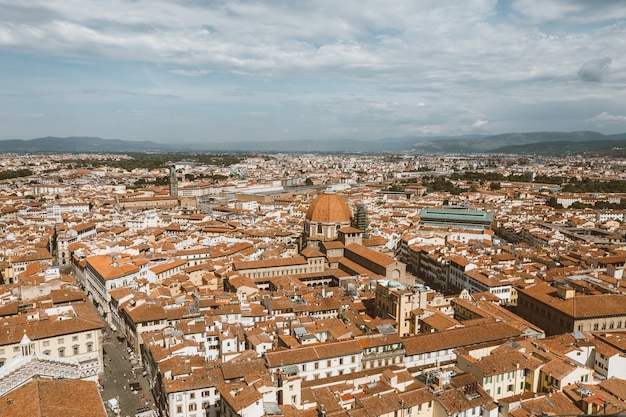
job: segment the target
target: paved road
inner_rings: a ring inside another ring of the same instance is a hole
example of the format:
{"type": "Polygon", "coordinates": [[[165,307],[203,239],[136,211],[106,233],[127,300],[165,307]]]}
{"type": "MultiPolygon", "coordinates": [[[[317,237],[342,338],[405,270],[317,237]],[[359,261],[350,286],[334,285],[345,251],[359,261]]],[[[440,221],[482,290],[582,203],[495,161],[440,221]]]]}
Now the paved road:
{"type": "Polygon", "coordinates": [[[117,398],[119,403],[120,411],[119,416],[133,416],[147,406],[151,409],[156,409],[153,407],[154,401],[147,381],[142,375],[142,369],[137,369],[133,370],[130,359],[130,356],[125,342],[120,342],[117,338],[117,334],[107,328],[105,332],[105,340],[103,344],[105,365],[103,377],[101,379],[101,385],[103,386],[102,397],[110,417],[116,416],[110,409],[106,403],[110,398],[117,398]],[[139,383],[141,389],[134,391],[131,389],[131,385],[139,383]]]}

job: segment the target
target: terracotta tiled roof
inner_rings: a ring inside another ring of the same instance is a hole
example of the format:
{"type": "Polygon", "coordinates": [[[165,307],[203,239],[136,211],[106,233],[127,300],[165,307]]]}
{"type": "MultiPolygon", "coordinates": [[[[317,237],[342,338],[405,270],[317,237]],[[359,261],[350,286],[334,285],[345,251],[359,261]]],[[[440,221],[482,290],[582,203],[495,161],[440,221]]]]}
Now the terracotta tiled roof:
{"type": "Polygon", "coordinates": [[[295,257],[283,258],[277,258],[264,260],[252,261],[244,261],[234,262],[234,270],[241,270],[263,268],[268,268],[284,266],[301,265],[306,265],[307,263],[306,259],[301,256],[293,256],[295,257]]]}
{"type": "Polygon", "coordinates": [[[327,250],[334,249],[342,249],[345,247],[344,246],[343,242],[339,241],[329,241],[325,242],[322,242],[323,247],[327,250]]]}
{"type": "Polygon", "coordinates": [[[501,322],[483,325],[480,331],[476,331],[473,327],[454,329],[442,332],[438,332],[414,336],[403,338],[406,354],[411,355],[457,348],[467,346],[493,341],[504,340],[519,336],[523,333],[508,324],[501,322]]]}
{"type": "Polygon", "coordinates": [[[622,401],[626,401],[626,381],[622,379],[616,378],[611,378],[609,379],[603,380],[599,383],[602,389],[610,393],[618,398],[622,401]]]}
{"type": "Polygon", "coordinates": [[[53,304],[58,304],[70,302],[75,301],[81,301],[86,299],[86,296],[84,292],[76,289],[66,288],[65,289],[51,290],[50,295],[53,304]]]}
{"type": "Polygon", "coordinates": [[[445,390],[439,394],[436,401],[443,407],[447,415],[456,415],[473,408],[480,406],[487,407],[489,403],[494,403],[491,397],[485,393],[481,386],[477,386],[475,390],[477,395],[469,397],[463,388],[445,390]]]}
{"type": "Polygon", "coordinates": [[[459,325],[460,323],[456,320],[444,313],[437,310],[435,313],[428,317],[422,319],[422,321],[437,331],[440,331],[449,329],[459,325]]]}
{"type": "Polygon", "coordinates": [[[0,333],[0,345],[19,343],[25,333],[32,340],[42,339],[93,330],[101,329],[103,325],[95,310],[88,301],[83,301],[72,304],[75,316],[65,316],[60,319],[56,316],[47,317],[42,315],[40,319],[26,320],[23,315],[11,317],[5,317],[3,320],[2,330],[0,333]]]}
{"type": "Polygon", "coordinates": [[[43,248],[40,248],[26,255],[13,257],[11,260],[13,263],[30,262],[40,261],[47,260],[52,260],[53,258],[49,251],[43,248]]]}
{"type": "Polygon", "coordinates": [[[561,358],[555,358],[545,364],[541,370],[542,372],[555,378],[560,380],[561,379],[569,374],[574,371],[577,367],[566,360],[561,358]]]}
{"type": "Polygon", "coordinates": [[[459,265],[460,266],[464,267],[470,264],[470,261],[467,259],[461,256],[455,255],[453,255],[448,257],[449,260],[459,265]]]}
{"type": "Polygon", "coordinates": [[[536,369],[541,365],[541,361],[531,356],[528,356],[518,351],[512,350],[501,350],[503,351],[496,352],[482,358],[476,363],[476,368],[480,370],[483,377],[496,375],[514,371],[518,369],[536,369]]]}
{"type": "Polygon", "coordinates": [[[386,267],[396,262],[398,262],[394,258],[390,256],[374,250],[368,248],[362,245],[356,243],[352,243],[345,247],[345,256],[349,258],[348,252],[351,252],[372,262],[380,266],[386,267]]]}
{"type": "Polygon", "coordinates": [[[227,362],[221,365],[221,369],[224,380],[230,380],[242,378],[251,373],[262,373],[267,371],[264,360],[261,358],[256,358],[251,360],[236,360],[227,362]]]}
{"type": "Polygon", "coordinates": [[[205,388],[214,387],[220,384],[222,381],[217,370],[209,369],[208,371],[206,367],[199,369],[194,369],[192,374],[187,376],[177,378],[173,380],[164,379],[163,384],[166,393],[180,392],[205,388]]]}
{"type": "Polygon", "coordinates": [[[363,349],[367,349],[375,347],[385,346],[395,344],[401,344],[402,340],[397,333],[386,335],[376,333],[376,334],[364,336],[361,336],[356,339],[362,347],[363,349]]]}
{"type": "Polygon", "coordinates": [[[594,336],[597,339],[601,340],[606,343],[621,351],[622,353],[626,353],[626,333],[617,331],[615,332],[609,332],[595,333],[594,336]]]}
{"type": "Polygon", "coordinates": [[[349,259],[344,257],[339,259],[340,269],[344,270],[350,274],[348,275],[356,275],[356,274],[360,275],[369,276],[375,279],[381,279],[385,276],[380,275],[353,261],[349,259]]]}
{"type": "Polygon", "coordinates": [[[107,417],[107,413],[95,382],[91,381],[63,379],[43,379],[41,380],[34,380],[19,388],[5,395],[0,401],[0,415],[9,417],[67,417],[71,416],[92,417],[107,417]]]}
{"type": "Polygon", "coordinates": [[[545,396],[529,399],[522,402],[522,407],[514,411],[513,414],[519,410],[523,410],[522,414],[514,414],[520,417],[525,416],[548,415],[577,415],[581,413],[581,410],[576,407],[574,403],[561,392],[554,392],[549,397],[545,396]]]}
{"type": "Polygon", "coordinates": [[[132,307],[125,308],[127,314],[130,319],[135,323],[145,323],[143,322],[162,320],[166,318],[166,313],[162,306],[158,304],[152,303],[142,303],[142,304],[132,307]]]}
{"type": "Polygon", "coordinates": [[[345,223],[350,221],[352,214],[348,205],[344,198],[333,193],[324,193],[317,197],[310,205],[306,213],[306,219],[313,222],[324,223],[345,223]]]}
{"type": "Polygon", "coordinates": [[[171,262],[170,262],[152,267],[150,270],[157,275],[169,270],[184,266],[187,262],[184,260],[176,260],[171,262]]]}
{"type": "Polygon", "coordinates": [[[97,255],[86,258],[86,262],[90,266],[105,280],[118,278],[138,272],[139,268],[133,263],[117,263],[110,256],[104,255],[97,255]]]}
{"type": "Polygon", "coordinates": [[[354,354],[359,354],[362,350],[361,345],[355,340],[336,342],[313,346],[287,350],[274,351],[265,353],[265,357],[269,367],[275,367],[303,363],[311,361],[327,359],[354,354]]]}
{"type": "Polygon", "coordinates": [[[319,257],[324,257],[324,254],[318,250],[314,248],[305,248],[299,253],[306,258],[319,257]]]}
{"type": "Polygon", "coordinates": [[[546,283],[540,283],[533,286],[517,290],[522,293],[566,314],[576,319],[612,316],[626,315],[626,295],[620,294],[582,295],[577,295],[573,298],[565,300],[557,296],[557,289],[546,283]]]}
{"type": "Polygon", "coordinates": [[[260,400],[262,397],[261,393],[253,386],[244,386],[235,392],[231,390],[233,387],[226,385],[221,385],[219,388],[221,400],[222,400],[229,404],[236,413],[240,413],[243,409],[260,400]]]}

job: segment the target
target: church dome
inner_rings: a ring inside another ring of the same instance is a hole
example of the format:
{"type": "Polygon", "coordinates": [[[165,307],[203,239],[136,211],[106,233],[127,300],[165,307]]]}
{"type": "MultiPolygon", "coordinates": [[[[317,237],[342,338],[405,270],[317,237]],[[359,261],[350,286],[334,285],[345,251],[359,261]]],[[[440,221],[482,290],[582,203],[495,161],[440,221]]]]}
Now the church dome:
{"type": "Polygon", "coordinates": [[[338,195],[332,192],[326,191],[315,199],[311,204],[306,213],[306,218],[309,222],[326,223],[349,223],[351,219],[351,211],[345,199],[338,195]]]}

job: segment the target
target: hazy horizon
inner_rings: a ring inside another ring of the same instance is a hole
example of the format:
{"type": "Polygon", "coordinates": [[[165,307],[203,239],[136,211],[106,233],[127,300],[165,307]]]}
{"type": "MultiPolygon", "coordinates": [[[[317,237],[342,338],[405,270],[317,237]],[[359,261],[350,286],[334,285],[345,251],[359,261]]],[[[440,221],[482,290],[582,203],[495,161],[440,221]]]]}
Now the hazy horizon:
{"type": "MultiPolygon", "coordinates": [[[[478,137],[478,138],[505,135],[523,135],[537,133],[561,133],[565,134],[569,133],[584,132],[582,131],[574,131],[570,132],[562,131],[536,131],[534,132],[506,132],[478,134],[444,135],[419,135],[393,136],[382,138],[325,138],[320,140],[330,141],[335,140],[344,140],[348,141],[352,140],[362,142],[374,142],[383,140],[394,139],[400,140],[409,139],[423,139],[427,140],[432,139],[461,139],[465,137],[469,138],[478,137]]],[[[133,142],[141,142],[146,141],[165,144],[166,142],[161,142],[149,139],[138,139],[128,138],[124,139],[111,137],[104,137],[91,135],[61,136],[47,135],[43,136],[30,138],[14,138],[0,139],[0,141],[7,141],[16,140],[29,141],[49,138],[58,139],[88,138],[108,140],[119,140],[133,142]]],[[[230,141],[230,143],[265,142],[279,142],[284,141],[287,139],[253,140],[244,140],[230,141]]],[[[190,141],[188,143],[192,145],[195,143],[200,144],[209,142],[196,142],[190,141]]],[[[217,140],[212,142],[219,144],[229,143],[229,141],[218,142],[217,140]]],[[[626,132],[615,132],[616,135],[626,134],[626,132]]],[[[309,139],[302,139],[302,141],[310,140],[314,140],[314,137],[309,139]]],[[[182,144],[186,144],[187,142],[179,141],[182,144]]],[[[595,131],[587,131],[590,132],[603,133],[595,131]]],[[[603,134],[609,136],[614,134],[603,134]]]]}
{"type": "Polygon", "coordinates": [[[200,143],[328,139],[374,140],[388,137],[490,135],[513,132],[554,131],[597,131],[605,134],[626,133],[626,65],[621,57],[626,47],[626,9],[622,1],[548,0],[475,0],[463,2],[415,1],[376,2],[347,0],[342,2],[233,1],[183,2],[173,0],[88,2],[81,0],[34,0],[20,5],[0,0],[0,117],[3,127],[0,140],[82,136],[139,141],[200,143]]]}

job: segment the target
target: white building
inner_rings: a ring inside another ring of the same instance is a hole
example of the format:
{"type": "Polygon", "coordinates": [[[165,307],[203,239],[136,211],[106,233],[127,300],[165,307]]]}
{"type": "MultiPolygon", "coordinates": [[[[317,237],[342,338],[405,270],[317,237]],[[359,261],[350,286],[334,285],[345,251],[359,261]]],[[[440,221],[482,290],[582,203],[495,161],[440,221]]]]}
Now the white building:
{"type": "Polygon", "coordinates": [[[297,374],[305,381],[341,375],[347,375],[359,371],[361,366],[362,352],[362,347],[355,339],[346,341],[334,342],[295,349],[283,350],[277,350],[265,353],[265,358],[270,372],[280,371],[287,375],[297,374]]]}

